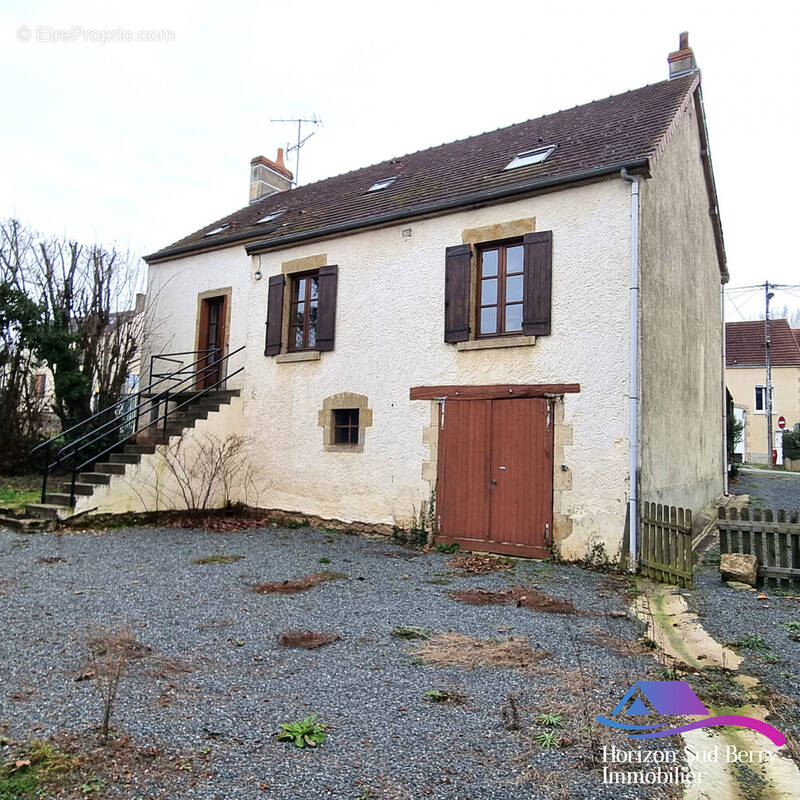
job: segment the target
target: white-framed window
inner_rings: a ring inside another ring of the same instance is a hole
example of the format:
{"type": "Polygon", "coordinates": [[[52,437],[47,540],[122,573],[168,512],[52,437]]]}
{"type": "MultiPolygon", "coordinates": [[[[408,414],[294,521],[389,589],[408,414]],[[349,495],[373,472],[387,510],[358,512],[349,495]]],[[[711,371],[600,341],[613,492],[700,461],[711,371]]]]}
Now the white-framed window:
{"type": "MultiPolygon", "coordinates": [[[[766,385],[757,385],[755,388],[755,398],[754,413],[765,414],[767,413],[766,394],[766,385]]],[[[774,401],[774,385],[770,391],[773,411],[775,406],[774,401]]]]}

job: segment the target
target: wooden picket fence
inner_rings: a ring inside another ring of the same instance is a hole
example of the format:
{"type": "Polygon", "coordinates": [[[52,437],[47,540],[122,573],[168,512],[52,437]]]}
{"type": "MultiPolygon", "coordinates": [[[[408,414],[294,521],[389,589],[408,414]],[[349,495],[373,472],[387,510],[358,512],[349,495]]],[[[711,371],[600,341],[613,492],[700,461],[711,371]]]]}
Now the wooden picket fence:
{"type": "Polygon", "coordinates": [[[690,510],[678,507],[644,502],[640,528],[640,552],[639,556],[640,572],[654,580],[692,589],[692,566],[693,562],[692,539],[692,514],[690,510]]]}
{"type": "Polygon", "coordinates": [[[769,586],[771,582],[776,585],[791,588],[793,582],[800,583],[800,515],[796,510],[791,512],[766,510],[726,508],[719,507],[718,522],[720,553],[740,553],[754,555],[758,563],[758,575],[769,586]]]}

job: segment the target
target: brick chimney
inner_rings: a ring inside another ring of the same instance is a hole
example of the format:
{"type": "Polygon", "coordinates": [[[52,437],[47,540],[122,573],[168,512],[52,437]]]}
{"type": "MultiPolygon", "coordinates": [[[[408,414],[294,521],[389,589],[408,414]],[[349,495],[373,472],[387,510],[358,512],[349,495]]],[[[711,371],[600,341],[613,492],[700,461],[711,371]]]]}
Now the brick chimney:
{"type": "Polygon", "coordinates": [[[669,76],[670,80],[688,74],[697,70],[697,67],[693,51],[689,46],[688,39],[688,32],[681,32],[679,39],[679,49],[669,54],[668,58],[669,72],[669,76]]]}
{"type": "Polygon", "coordinates": [[[276,160],[272,161],[261,155],[251,159],[249,203],[253,203],[272,194],[290,189],[292,185],[293,173],[286,168],[283,158],[283,148],[278,148],[276,160]]]}

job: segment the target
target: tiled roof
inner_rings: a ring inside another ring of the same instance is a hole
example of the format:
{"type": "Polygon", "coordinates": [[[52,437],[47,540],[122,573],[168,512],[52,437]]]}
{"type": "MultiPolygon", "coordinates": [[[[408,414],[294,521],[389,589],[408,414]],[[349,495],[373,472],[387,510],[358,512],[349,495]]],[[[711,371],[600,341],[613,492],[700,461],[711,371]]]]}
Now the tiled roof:
{"type": "MultiPolygon", "coordinates": [[[[765,366],[765,322],[761,321],[730,322],[726,324],[726,365],[731,366],[765,366]]],[[[800,344],[786,319],[770,319],[771,365],[776,366],[785,366],[800,365],[800,344]]]]}
{"type": "Polygon", "coordinates": [[[431,203],[454,201],[486,192],[570,178],[592,170],[618,167],[651,158],[679,108],[698,80],[696,72],[673,80],[662,82],[476,136],[409,154],[270,196],[214,221],[151,256],[147,260],[169,257],[175,249],[215,247],[226,241],[266,241],[325,229],[338,224],[364,222],[381,215],[414,210],[431,203]],[[553,144],[556,150],[542,163],[510,170],[503,169],[518,153],[553,144]],[[288,209],[277,221],[259,225],[255,222],[274,210],[288,209]],[[374,192],[365,191],[377,181],[391,177],[397,178],[388,188],[374,192]],[[204,236],[209,231],[225,225],[229,226],[214,236],[204,236]]]}

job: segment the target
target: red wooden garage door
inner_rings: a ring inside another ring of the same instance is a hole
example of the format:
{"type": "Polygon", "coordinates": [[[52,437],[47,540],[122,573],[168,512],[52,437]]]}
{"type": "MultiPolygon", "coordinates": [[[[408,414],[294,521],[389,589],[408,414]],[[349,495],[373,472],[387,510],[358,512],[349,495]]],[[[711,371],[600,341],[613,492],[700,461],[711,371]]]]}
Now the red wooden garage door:
{"type": "Polygon", "coordinates": [[[548,557],[552,514],[553,451],[550,418],[550,400],[539,398],[512,398],[485,400],[446,400],[440,421],[437,485],[438,542],[456,542],[465,548],[529,557],[548,557]]]}

